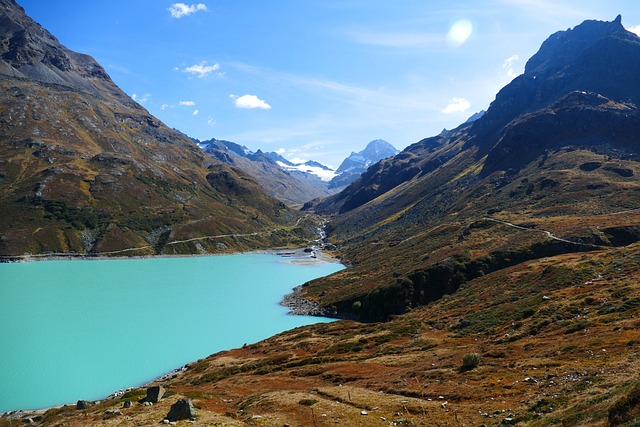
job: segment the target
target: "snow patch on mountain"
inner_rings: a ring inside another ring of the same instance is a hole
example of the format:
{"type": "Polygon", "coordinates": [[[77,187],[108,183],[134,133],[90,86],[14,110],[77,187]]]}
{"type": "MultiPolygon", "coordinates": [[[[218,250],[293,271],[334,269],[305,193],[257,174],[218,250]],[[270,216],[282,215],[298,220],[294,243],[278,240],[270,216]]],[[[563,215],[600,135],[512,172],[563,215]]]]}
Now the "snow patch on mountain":
{"type": "Polygon", "coordinates": [[[336,175],[335,171],[327,167],[316,162],[308,162],[300,164],[296,164],[288,165],[281,161],[276,161],[277,165],[283,169],[289,171],[295,171],[307,173],[315,175],[319,177],[323,181],[328,182],[332,180],[336,175]],[[314,165],[316,164],[320,166],[314,165]]]}

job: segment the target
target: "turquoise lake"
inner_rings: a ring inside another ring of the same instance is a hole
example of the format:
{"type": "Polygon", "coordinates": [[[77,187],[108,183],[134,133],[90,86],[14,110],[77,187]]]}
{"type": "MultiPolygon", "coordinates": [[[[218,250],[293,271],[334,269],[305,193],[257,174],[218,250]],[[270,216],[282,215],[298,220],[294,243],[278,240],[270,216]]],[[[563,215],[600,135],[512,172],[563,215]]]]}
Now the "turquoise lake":
{"type": "Polygon", "coordinates": [[[63,260],[0,264],[0,412],[18,409],[34,409],[75,402],[80,399],[93,400],[101,399],[118,390],[143,384],[185,364],[222,350],[238,347],[302,325],[330,321],[322,318],[287,315],[287,308],[278,305],[283,296],[306,281],[333,273],[344,267],[336,263],[296,263],[280,256],[263,254],[239,254],[224,256],[101,260],[63,260]]]}

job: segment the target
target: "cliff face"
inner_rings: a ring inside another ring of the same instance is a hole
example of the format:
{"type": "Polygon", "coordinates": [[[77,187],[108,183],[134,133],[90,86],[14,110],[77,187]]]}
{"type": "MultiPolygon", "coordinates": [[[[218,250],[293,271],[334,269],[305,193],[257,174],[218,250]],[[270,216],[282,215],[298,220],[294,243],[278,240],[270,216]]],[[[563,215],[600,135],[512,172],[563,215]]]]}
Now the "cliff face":
{"type": "MultiPolygon", "coordinates": [[[[172,241],[192,237],[233,233],[246,234],[283,225],[296,216],[279,202],[266,195],[255,181],[239,170],[230,168],[207,156],[187,137],[167,127],[121,91],[93,58],[67,49],[36,23],[13,0],[0,0],[0,210],[0,254],[6,256],[34,253],[65,252],[104,252],[144,246],[140,253],[186,252],[218,250],[215,241],[202,240],[198,250],[193,244],[165,246],[172,241]],[[237,196],[241,188],[250,189],[250,195],[237,196]]],[[[275,243],[266,238],[258,242],[244,242],[249,246],[275,243]]]]}

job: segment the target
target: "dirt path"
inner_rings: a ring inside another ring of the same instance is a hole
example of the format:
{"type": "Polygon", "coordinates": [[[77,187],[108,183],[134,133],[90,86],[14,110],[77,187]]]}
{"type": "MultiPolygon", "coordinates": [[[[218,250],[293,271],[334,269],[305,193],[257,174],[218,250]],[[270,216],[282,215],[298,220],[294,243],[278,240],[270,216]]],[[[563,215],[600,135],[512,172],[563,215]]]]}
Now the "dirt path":
{"type": "Polygon", "coordinates": [[[484,220],[496,222],[507,226],[522,230],[542,233],[546,234],[549,238],[566,243],[576,245],[586,246],[601,247],[599,245],[595,245],[586,243],[576,242],[565,239],[555,236],[552,232],[544,230],[534,228],[530,228],[521,226],[508,222],[489,217],[483,217],[484,220]]]}
{"type": "MultiPolygon", "coordinates": [[[[87,252],[83,253],[77,252],[50,253],[44,254],[34,254],[7,256],[1,257],[4,258],[19,259],[42,258],[69,257],[75,257],[94,256],[98,257],[103,256],[110,256],[135,251],[153,248],[155,245],[151,244],[149,245],[127,248],[113,251],[97,252],[87,252]]],[[[163,246],[168,246],[178,244],[209,239],[215,239],[227,237],[245,237],[269,234],[275,232],[285,229],[289,227],[281,227],[260,232],[256,232],[243,234],[236,233],[206,236],[168,242],[163,246]]]]}

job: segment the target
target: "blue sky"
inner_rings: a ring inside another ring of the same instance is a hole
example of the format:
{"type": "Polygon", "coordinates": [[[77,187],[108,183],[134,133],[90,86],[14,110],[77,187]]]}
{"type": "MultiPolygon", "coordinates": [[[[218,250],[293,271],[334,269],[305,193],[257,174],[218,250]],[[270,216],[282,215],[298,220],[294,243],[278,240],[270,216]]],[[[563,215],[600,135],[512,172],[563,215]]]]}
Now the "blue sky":
{"type": "Polygon", "coordinates": [[[206,0],[181,2],[158,0],[17,0],[27,13],[71,49],[94,56],[124,91],[169,126],[198,139],[224,139],[265,151],[277,151],[291,160],[316,160],[335,167],[353,151],[361,151],[370,140],[384,138],[399,149],[462,123],[473,113],[488,107],[498,90],[523,71],[526,61],[551,33],[572,27],[586,19],[611,20],[622,13],[624,27],[640,29],[640,8],[636,0],[490,0],[486,1],[370,0],[206,0]]]}

